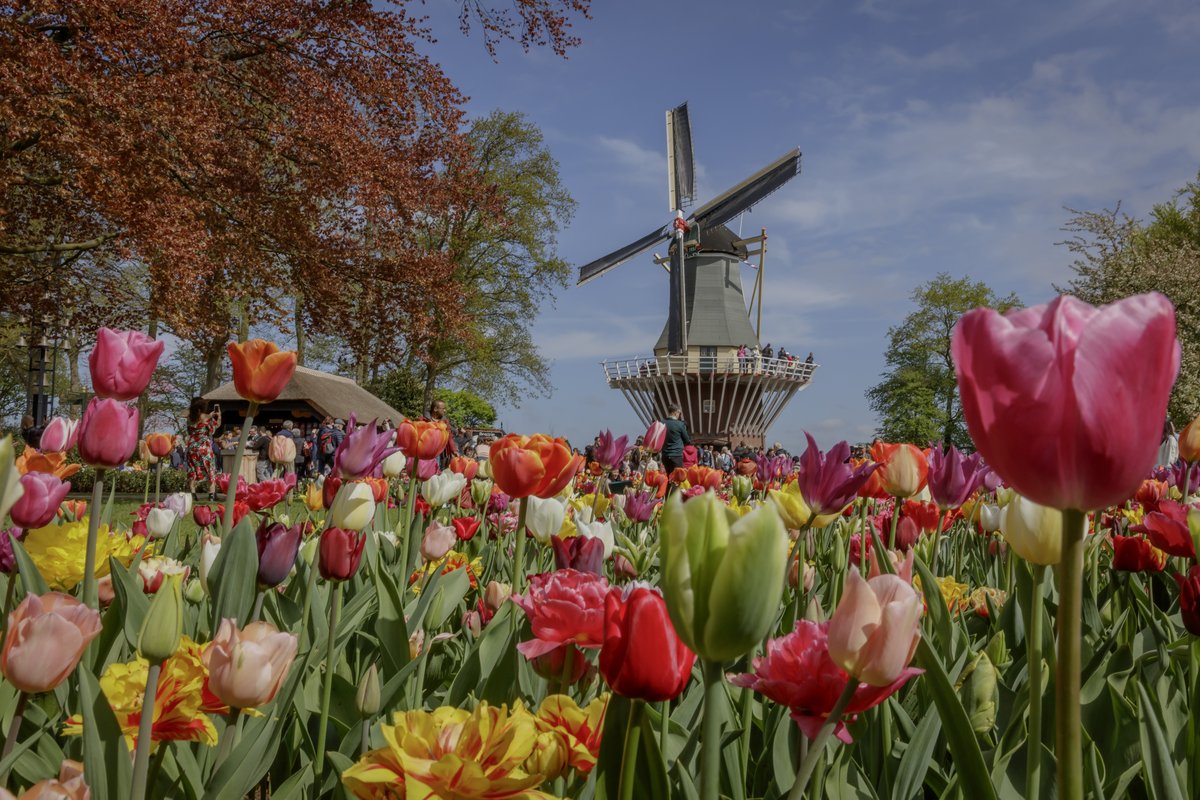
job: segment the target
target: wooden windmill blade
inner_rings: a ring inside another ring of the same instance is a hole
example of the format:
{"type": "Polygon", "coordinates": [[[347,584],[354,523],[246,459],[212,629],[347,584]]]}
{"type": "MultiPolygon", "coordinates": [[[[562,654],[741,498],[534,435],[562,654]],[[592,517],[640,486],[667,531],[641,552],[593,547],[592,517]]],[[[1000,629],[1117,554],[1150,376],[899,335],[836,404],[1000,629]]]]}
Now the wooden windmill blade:
{"type": "Polygon", "coordinates": [[[668,210],[672,212],[688,207],[694,201],[696,193],[695,172],[690,121],[687,104],[686,102],[666,112],[666,125],[668,168],[668,210]]]}
{"type": "Polygon", "coordinates": [[[577,285],[582,285],[594,279],[645,251],[649,250],[659,243],[668,239],[669,235],[666,228],[661,228],[613,252],[595,260],[581,267],[579,273],[577,285]]]}
{"type": "Polygon", "coordinates": [[[725,223],[771,194],[800,173],[801,155],[799,148],[795,148],[735,186],[718,195],[693,212],[690,218],[705,228],[725,223]]]}

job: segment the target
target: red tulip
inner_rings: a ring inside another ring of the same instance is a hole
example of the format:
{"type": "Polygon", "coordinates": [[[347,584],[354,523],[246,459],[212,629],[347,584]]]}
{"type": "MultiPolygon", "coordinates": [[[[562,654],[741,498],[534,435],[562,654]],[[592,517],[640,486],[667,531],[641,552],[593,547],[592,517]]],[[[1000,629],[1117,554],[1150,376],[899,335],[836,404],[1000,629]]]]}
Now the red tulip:
{"type": "Polygon", "coordinates": [[[979,308],[963,316],[953,332],[952,349],[967,428],[984,459],[1015,491],[1041,505],[1061,509],[1093,510],[1120,504],[1132,495],[1155,464],[1169,395],[1179,369],[1180,352],[1172,303],[1160,293],[1138,295],[1098,309],[1067,295],[1044,305],[1002,314],[979,308]]]}
{"type": "Polygon", "coordinates": [[[452,523],[458,538],[463,541],[469,541],[474,537],[480,525],[480,520],[474,517],[467,516],[453,518],[452,523]]]}
{"type": "Polygon", "coordinates": [[[1113,555],[1112,566],[1114,570],[1134,572],[1161,572],[1166,568],[1167,554],[1153,546],[1149,540],[1139,536],[1127,537],[1113,534],[1112,539],[1113,555]]]}
{"type": "Polygon", "coordinates": [[[479,462],[473,458],[469,458],[461,456],[453,456],[449,462],[449,469],[453,472],[464,475],[468,481],[472,480],[476,477],[479,467],[479,462]]]}
{"type": "Polygon", "coordinates": [[[85,464],[101,468],[114,468],[125,463],[136,451],[138,443],[138,411],[134,408],[112,399],[94,398],[90,401],[80,424],[78,442],[79,455],[85,464]]]}
{"type": "Polygon", "coordinates": [[[209,506],[196,505],[192,508],[193,519],[196,525],[201,528],[209,527],[215,524],[219,518],[213,508],[209,506]]]}
{"type": "Polygon", "coordinates": [[[689,682],[695,655],[679,638],[671,622],[664,599],[653,589],[638,586],[625,594],[619,589],[611,589],[605,599],[604,641],[599,656],[600,671],[612,690],[623,696],[653,702],[674,699],[680,695],[689,682]]]}
{"type": "Polygon", "coordinates": [[[1180,592],[1180,611],[1185,628],[1194,635],[1200,635],[1200,566],[1192,564],[1185,578],[1177,574],[1173,576],[1179,586],[1180,592]]]}
{"type": "Polygon", "coordinates": [[[322,484],[322,500],[326,511],[331,507],[340,487],[342,483],[342,478],[331,475],[326,477],[322,484]]]}
{"type": "Polygon", "coordinates": [[[528,617],[535,639],[520,643],[517,650],[530,659],[549,652],[562,644],[572,642],[586,648],[600,647],[604,637],[604,599],[609,587],[606,579],[596,575],[568,569],[531,576],[525,595],[512,595],[512,600],[518,604],[528,617]]]}
{"type": "Polygon", "coordinates": [[[333,527],[324,530],[320,538],[318,566],[321,576],[327,580],[345,581],[351,579],[356,573],[359,566],[366,538],[365,534],[333,527]]]}
{"type": "Polygon", "coordinates": [[[927,483],[929,467],[927,457],[919,448],[911,444],[877,442],[871,449],[872,458],[882,466],[876,471],[884,491],[895,497],[907,498],[919,493],[927,483]]]}
{"type": "Polygon", "coordinates": [[[297,366],[297,353],[289,351],[281,351],[275,344],[259,339],[252,339],[245,342],[228,344],[227,350],[231,363],[235,387],[238,395],[249,401],[262,404],[271,402],[278,398],[291,379],[297,366]]]}
{"type": "Polygon", "coordinates": [[[89,367],[93,389],[97,396],[122,401],[136,399],[147,387],[164,347],[164,342],[154,340],[137,331],[116,331],[101,327],[97,332],[96,344],[89,357],[89,367]]]}
{"type": "Polygon", "coordinates": [[[656,499],[661,499],[665,496],[669,482],[668,477],[664,472],[653,470],[647,470],[643,477],[643,486],[654,490],[656,499]]]}
{"type": "Polygon", "coordinates": [[[1142,524],[1129,527],[1131,532],[1146,534],[1151,544],[1168,554],[1195,560],[1196,556],[1194,544],[1188,525],[1188,509],[1180,504],[1170,500],[1164,500],[1159,503],[1159,511],[1147,513],[1142,524]]]}
{"type": "Polygon", "coordinates": [[[601,538],[578,535],[563,539],[554,534],[551,539],[556,569],[571,569],[596,575],[603,575],[605,543],[601,538]]]}
{"type": "Polygon", "coordinates": [[[289,487],[285,481],[278,479],[274,479],[251,484],[244,488],[239,486],[237,497],[244,499],[252,511],[261,511],[270,508],[282,501],[289,491],[289,487]]]}
{"type": "MultiPolygon", "coordinates": [[[[235,499],[233,507],[233,524],[235,525],[243,519],[250,511],[248,504],[241,500],[235,499]]],[[[224,512],[224,504],[216,504],[215,507],[218,513],[218,518],[223,518],[224,512]]]]}
{"type": "Polygon", "coordinates": [[[31,472],[20,476],[20,483],[24,491],[22,495],[12,507],[10,513],[14,525],[28,530],[39,528],[49,524],[56,516],[60,505],[71,488],[71,484],[60,479],[49,473],[31,472]]]}

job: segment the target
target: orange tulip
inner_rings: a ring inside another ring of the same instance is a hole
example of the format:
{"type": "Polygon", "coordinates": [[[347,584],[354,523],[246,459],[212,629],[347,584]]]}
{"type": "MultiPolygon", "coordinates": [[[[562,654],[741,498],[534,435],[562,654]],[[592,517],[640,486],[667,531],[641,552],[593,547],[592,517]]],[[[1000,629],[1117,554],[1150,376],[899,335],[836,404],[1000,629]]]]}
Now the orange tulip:
{"type": "Polygon", "coordinates": [[[479,463],[476,459],[460,456],[455,456],[450,459],[449,465],[449,469],[453,472],[464,475],[468,481],[472,480],[476,477],[479,467],[479,463]]]}
{"type": "Polygon", "coordinates": [[[230,343],[227,348],[231,363],[235,387],[239,396],[254,403],[270,403],[277,398],[291,379],[297,365],[297,353],[290,351],[282,351],[274,344],[261,339],[253,339],[240,343],[230,343]]]}
{"type": "Polygon", "coordinates": [[[1200,461],[1200,415],[1186,425],[1180,433],[1178,441],[1179,453],[1180,458],[1189,464],[1200,461]]]}
{"type": "Polygon", "coordinates": [[[542,434],[527,436],[509,434],[492,444],[489,454],[494,483],[504,492],[514,498],[534,496],[548,498],[558,494],[571,482],[584,463],[583,455],[574,455],[563,438],[552,438],[542,434]]]}
{"type": "Polygon", "coordinates": [[[253,622],[240,631],[232,619],[223,619],[216,636],[202,654],[202,659],[209,672],[209,687],[217,698],[234,708],[255,708],[270,702],[275,696],[291,668],[297,649],[297,638],[295,634],[280,632],[268,622],[253,622]]]}
{"type": "Polygon", "coordinates": [[[145,440],[146,446],[151,454],[160,459],[168,455],[174,447],[174,438],[171,434],[163,433],[153,433],[146,435],[145,440]]]}
{"type": "Polygon", "coordinates": [[[42,453],[32,448],[25,448],[21,455],[15,459],[15,466],[21,475],[31,472],[42,472],[52,474],[61,479],[66,479],[72,476],[82,468],[82,464],[66,464],[66,453],[42,453]]]}
{"type": "Polygon", "coordinates": [[[896,497],[909,497],[918,493],[926,485],[928,476],[928,462],[922,450],[911,444],[893,444],[877,442],[871,449],[872,458],[884,466],[875,472],[880,476],[881,484],[887,493],[896,497]]]}
{"type": "Polygon", "coordinates": [[[39,693],[52,690],[70,675],[90,642],[101,632],[100,614],[69,595],[51,591],[42,596],[29,594],[9,617],[9,626],[0,655],[0,671],[16,687],[24,692],[39,693]]]}
{"type": "Polygon", "coordinates": [[[647,470],[643,477],[643,485],[649,489],[654,489],[656,498],[661,499],[665,496],[668,486],[668,477],[665,473],[655,470],[647,470]]]}
{"type": "MultiPolygon", "coordinates": [[[[861,486],[857,492],[858,496],[864,498],[885,499],[889,496],[883,485],[881,471],[877,469],[871,473],[867,481],[861,486]]],[[[864,464],[869,463],[867,459],[851,459],[850,462],[852,469],[856,469],[864,464]]]]}
{"type": "Polygon", "coordinates": [[[723,480],[723,473],[719,470],[699,465],[694,465],[686,469],[688,483],[692,486],[702,486],[708,489],[716,490],[720,488],[723,480]]]}
{"type": "Polygon", "coordinates": [[[405,419],[396,429],[396,445],[410,459],[426,460],[435,458],[444,451],[450,439],[449,427],[444,420],[405,419]]]}

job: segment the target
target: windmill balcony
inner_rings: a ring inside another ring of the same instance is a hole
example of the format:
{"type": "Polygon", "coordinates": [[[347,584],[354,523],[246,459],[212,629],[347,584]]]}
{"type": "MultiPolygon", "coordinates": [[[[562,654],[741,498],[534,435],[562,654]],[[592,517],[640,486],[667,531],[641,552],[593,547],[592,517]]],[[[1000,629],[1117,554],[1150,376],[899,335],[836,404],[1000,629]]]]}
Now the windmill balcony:
{"type": "Polygon", "coordinates": [[[699,355],[694,353],[687,355],[665,355],[641,358],[606,360],[602,362],[607,382],[612,386],[663,376],[706,375],[750,378],[752,376],[765,377],[803,385],[809,382],[818,364],[800,360],[754,357],[739,358],[735,355],[699,355]]]}

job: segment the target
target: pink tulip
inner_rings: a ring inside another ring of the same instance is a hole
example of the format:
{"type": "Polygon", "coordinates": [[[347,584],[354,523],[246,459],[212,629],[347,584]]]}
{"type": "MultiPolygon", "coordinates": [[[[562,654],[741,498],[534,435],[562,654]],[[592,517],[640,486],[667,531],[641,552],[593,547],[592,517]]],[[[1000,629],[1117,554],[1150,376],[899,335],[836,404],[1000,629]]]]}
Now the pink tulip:
{"type": "Polygon", "coordinates": [[[78,439],[79,454],[84,463],[95,467],[114,468],[126,462],[136,451],[138,443],[138,412],[135,408],[113,400],[93,397],[80,423],[78,439]]]}
{"type": "Polygon", "coordinates": [[[1141,294],[1098,309],[1067,295],[1044,305],[1003,314],[979,308],[963,316],[953,333],[952,348],[967,427],[980,453],[1005,483],[1036,503],[1058,509],[1092,510],[1119,504],[1132,495],[1155,464],[1169,394],[1179,369],[1180,357],[1173,305],[1163,294],[1141,294]]]}
{"type": "Polygon", "coordinates": [[[427,562],[435,562],[446,556],[457,540],[457,534],[454,527],[434,521],[428,525],[421,543],[420,551],[423,559],[427,562]]]}
{"type": "Polygon", "coordinates": [[[56,591],[42,595],[29,594],[9,617],[9,624],[0,656],[0,671],[19,690],[31,693],[46,692],[58,686],[75,668],[88,645],[101,631],[100,613],[68,595],[56,591]]]}
{"type": "Polygon", "coordinates": [[[135,399],[144,391],[148,384],[164,348],[164,342],[154,340],[137,331],[116,331],[101,327],[97,332],[96,344],[89,357],[89,365],[93,389],[98,396],[123,401],[135,399]]]}
{"type": "Polygon", "coordinates": [[[643,446],[653,452],[659,452],[662,448],[664,444],[667,431],[665,424],[660,421],[654,421],[648,428],[646,433],[643,438],[643,446]]]}
{"type": "Polygon", "coordinates": [[[54,417],[46,426],[39,442],[41,451],[45,453],[55,453],[66,452],[75,446],[78,435],[79,422],[62,417],[54,417]]]}
{"type": "Polygon", "coordinates": [[[829,654],[836,663],[859,681],[875,686],[887,686],[898,680],[910,663],[920,637],[921,600],[912,586],[896,575],[886,574],[864,581],[857,568],[851,567],[843,596],[830,620],[828,631],[829,654]]]}
{"type": "Polygon", "coordinates": [[[438,463],[437,459],[420,459],[417,463],[417,478],[422,481],[427,480],[438,473],[438,463]]]}
{"type": "Polygon", "coordinates": [[[13,523],[21,528],[30,529],[40,528],[50,523],[55,517],[60,505],[71,488],[71,484],[50,473],[30,472],[21,476],[20,481],[24,492],[10,511],[13,523]]]}
{"type": "Polygon", "coordinates": [[[219,699],[235,709],[255,708],[270,702],[275,696],[287,675],[297,652],[297,638],[295,634],[280,632],[268,622],[254,622],[239,631],[233,619],[223,619],[216,636],[202,654],[202,659],[209,672],[209,687],[219,699]]]}

